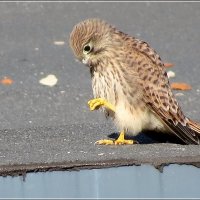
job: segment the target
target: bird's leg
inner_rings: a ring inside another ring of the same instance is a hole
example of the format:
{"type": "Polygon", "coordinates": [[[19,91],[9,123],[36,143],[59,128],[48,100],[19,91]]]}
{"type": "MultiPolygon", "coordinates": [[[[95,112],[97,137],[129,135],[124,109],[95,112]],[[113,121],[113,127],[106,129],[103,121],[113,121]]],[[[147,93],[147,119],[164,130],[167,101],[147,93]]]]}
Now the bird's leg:
{"type": "Polygon", "coordinates": [[[127,140],[124,138],[125,132],[126,131],[121,131],[119,136],[114,142],[115,146],[116,145],[120,144],[118,145],[123,144],[132,144],[137,143],[137,141],[131,140],[127,140]]]}
{"type": "MultiPolygon", "coordinates": [[[[119,136],[116,140],[106,139],[96,141],[95,144],[104,145],[117,145],[128,144],[132,144],[137,143],[137,141],[131,140],[125,140],[124,136],[126,131],[124,130],[122,131],[121,131],[119,136]]],[[[96,110],[94,109],[98,109],[102,106],[103,106],[112,111],[115,112],[115,107],[110,103],[104,99],[100,98],[97,98],[93,99],[89,101],[88,100],[88,104],[89,106],[91,111],[96,110]]]]}
{"type": "Polygon", "coordinates": [[[96,141],[95,144],[102,145],[123,145],[132,144],[136,144],[139,142],[132,140],[126,140],[124,137],[125,133],[124,129],[123,131],[121,131],[119,136],[116,140],[106,139],[96,141]]]}
{"type": "Polygon", "coordinates": [[[102,106],[106,107],[108,109],[113,111],[114,113],[115,111],[115,107],[110,103],[104,99],[100,98],[97,98],[93,99],[89,101],[88,100],[88,104],[89,106],[91,111],[96,110],[94,109],[98,109],[102,106]]]}

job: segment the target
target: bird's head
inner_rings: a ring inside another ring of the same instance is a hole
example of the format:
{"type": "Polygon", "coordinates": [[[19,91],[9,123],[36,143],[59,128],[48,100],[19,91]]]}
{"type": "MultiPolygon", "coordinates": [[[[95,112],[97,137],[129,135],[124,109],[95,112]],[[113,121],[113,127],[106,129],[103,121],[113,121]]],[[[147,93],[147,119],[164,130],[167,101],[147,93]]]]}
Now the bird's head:
{"type": "Polygon", "coordinates": [[[92,63],[98,62],[98,59],[104,55],[111,45],[113,46],[112,32],[116,29],[104,21],[99,19],[88,19],[86,20],[81,22],[74,26],[74,27],[70,35],[70,45],[76,57],[85,64],[89,65],[92,63]]]}

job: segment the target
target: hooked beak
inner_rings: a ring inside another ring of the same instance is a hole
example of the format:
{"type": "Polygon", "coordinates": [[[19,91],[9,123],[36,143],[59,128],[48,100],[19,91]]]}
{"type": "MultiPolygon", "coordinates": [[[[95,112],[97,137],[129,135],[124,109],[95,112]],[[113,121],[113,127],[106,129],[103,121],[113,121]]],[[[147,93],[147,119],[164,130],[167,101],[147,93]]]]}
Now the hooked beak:
{"type": "Polygon", "coordinates": [[[88,63],[88,58],[83,58],[82,61],[83,64],[87,65],[88,63]]]}

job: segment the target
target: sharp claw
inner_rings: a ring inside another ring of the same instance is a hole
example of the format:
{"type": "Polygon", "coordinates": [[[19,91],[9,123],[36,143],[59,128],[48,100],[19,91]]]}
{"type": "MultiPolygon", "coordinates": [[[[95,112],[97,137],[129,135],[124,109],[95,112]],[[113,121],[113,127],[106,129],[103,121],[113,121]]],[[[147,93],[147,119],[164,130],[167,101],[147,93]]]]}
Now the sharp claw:
{"type": "Polygon", "coordinates": [[[100,99],[93,99],[89,101],[88,100],[88,104],[89,106],[91,111],[95,110],[97,108],[102,105],[102,103],[100,99]]]}
{"type": "Polygon", "coordinates": [[[102,105],[101,104],[100,102],[95,102],[92,106],[93,110],[98,107],[102,105]]]}
{"type": "Polygon", "coordinates": [[[95,109],[95,108],[90,107],[90,111],[96,110],[95,109]]]}

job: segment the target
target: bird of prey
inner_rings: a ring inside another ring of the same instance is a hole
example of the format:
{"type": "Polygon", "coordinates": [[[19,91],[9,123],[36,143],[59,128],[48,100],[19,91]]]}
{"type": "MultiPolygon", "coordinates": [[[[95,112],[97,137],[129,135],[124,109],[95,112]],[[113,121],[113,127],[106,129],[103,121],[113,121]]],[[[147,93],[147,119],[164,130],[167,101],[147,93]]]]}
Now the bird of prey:
{"type": "Polygon", "coordinates": [[[171,90],[163,62],[160,57],[153,48],[152,48],[145,42],[120,31],[117,28],[101,19],[92,18],[83,21],[74,26],[69,39],[70,45],[76,57],[90,68],[94,98],[88,102],[90,110],[102,108],[106,115],[111,117],[116,125],[120,132],[118,139],[114,140],[105,139],[97,141],[96,144],[132,144],[137,142],[133,140],[127,140],[123,137],[128,130],[134,136],[145,130],[156,130],[158,134],[167,133],[175,135],[186,144],[200,144],[200,124],[192,120],[185,116],[180,107],[171,90]]]}

